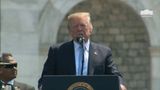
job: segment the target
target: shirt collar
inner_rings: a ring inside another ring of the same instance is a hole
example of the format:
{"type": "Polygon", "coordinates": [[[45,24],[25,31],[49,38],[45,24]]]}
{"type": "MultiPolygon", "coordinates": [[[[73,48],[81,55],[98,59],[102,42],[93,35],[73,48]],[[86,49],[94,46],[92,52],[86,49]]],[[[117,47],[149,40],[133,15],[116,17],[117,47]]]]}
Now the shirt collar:
{"type": "MultiPolygon", "coordinates": [[[[8,84],[13,85],[14,84],[14,80],[15,79],[11,80],[8,82],[7,83],[8,84]]],[[[6,82],[4,82],[1,80],[2,83],[4,83],[6,82]]]]}
{"type": "MultiPolygon", "coordinates": [[[[87,42],[83,42],[83,45],[87,51],[89,51],[90,41],[89,39],[87,42]]],[[[80,47],[80,44],[77,42],[75,41],[73,42],[76,49],[80,47]]]]}
{"type": "Polygon", "coordinates": [[[89,39],[88,41],[84,43],[85,48],[88,52],[89,51],[90,41],[89,39]]]}

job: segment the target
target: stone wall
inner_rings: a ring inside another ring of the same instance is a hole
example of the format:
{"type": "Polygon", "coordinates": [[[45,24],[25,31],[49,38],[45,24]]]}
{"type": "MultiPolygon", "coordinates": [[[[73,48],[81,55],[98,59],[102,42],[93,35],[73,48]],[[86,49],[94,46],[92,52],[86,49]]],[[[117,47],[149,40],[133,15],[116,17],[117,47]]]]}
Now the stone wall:
{"type": "MultiPolygon", "coordinates": [[[[128,88],[128,90],[150,90],[150,67],[151,67],[150,63],[149,42],[149,38],[148,33],[144,24],[144,23],[138,14],[130,7],[123,2],[123,3],[117,0],[89,0],[82,2],[77,5],[71,9],[69,13],[71,13],[77,11],[88,11],[90,12],[92,16],[92,20],[94,27],[94,32],[91,38],[92,41],[100,43],[105,45],[111,47],[113,54],[113,58],[115,62],[118,66],[120,70],[123,74],[126,81],[126,84],[128,88]]],[[[59,29],[58,35],[57,42],[61,43],[60,42],[69,40],[66,24],[66,18],[65,18],[61,25],[59,29]]]]}

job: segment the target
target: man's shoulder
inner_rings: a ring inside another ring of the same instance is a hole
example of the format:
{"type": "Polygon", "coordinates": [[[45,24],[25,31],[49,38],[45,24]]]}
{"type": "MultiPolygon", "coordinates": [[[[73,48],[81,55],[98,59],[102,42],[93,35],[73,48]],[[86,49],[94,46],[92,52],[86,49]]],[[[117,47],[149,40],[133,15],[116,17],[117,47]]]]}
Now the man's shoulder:
{"type": "Polygon", "coordinates": [[[69,46],[72,45],[73,41],[67,41],[65,42],[54,44],[50,47],[52,48],[64,48],[69,46]]]}
{"type": "Polygon", "coordinates": [[[16,81],[14,83],[15,86],[23,90],[34,90],[36,89],[32,86],[25,83],[20,82],[16,81]]]}
{"type": "Polygon", "coordinates": [[[99,43],[91,42],[91,46],[97,49],[107,50],[111,50],[112,49],[108,46],[101,43],[99,43]]]}

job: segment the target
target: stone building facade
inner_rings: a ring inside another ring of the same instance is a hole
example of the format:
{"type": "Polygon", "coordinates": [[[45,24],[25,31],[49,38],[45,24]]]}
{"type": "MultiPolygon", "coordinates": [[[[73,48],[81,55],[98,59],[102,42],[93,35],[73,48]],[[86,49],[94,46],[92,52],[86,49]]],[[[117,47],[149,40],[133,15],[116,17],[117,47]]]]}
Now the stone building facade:
{"type": "MultiPolygon", "coordinates": [[[[124,3],[116,0],[95,0],[89,1],[90,0],[83,2],[79,3],[74,7],[71,9],[69,13],[77,11],[86,11],[90,12],[92,16],[92,20],[94,28],[94,32],[91,38],[93,40],[92,41],[104,44],[105,45],[111,47],[113,54],[113,58],[118,65],[120,70],[121,70],[124,75],[124,79],[126,80],[127,87],[131,90],[150,90],[150,80],[151,82],[150,75],[150,66],[151,68],[150,57],[149,48],[150,46],[148,33],[144,23],[142,19],[131,7],[124,3]]],[[[69,39],[67,31],[66,19],[66,17],[60,27],[60,29],[58,33],[57,40],[58,42],[65,41],[69,39]]]]}

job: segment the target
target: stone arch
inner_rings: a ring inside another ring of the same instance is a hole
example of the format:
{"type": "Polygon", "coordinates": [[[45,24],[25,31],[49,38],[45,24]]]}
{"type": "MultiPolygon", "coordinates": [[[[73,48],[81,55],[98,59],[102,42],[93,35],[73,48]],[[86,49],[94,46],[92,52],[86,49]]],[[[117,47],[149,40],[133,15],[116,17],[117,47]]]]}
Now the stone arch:
{"type": "MultiPolygon", "coordinates": [[[[68,13],[68,14],[72,12],[79,11],[88,11],[90,12],[92,16],[92,20],[94,27],[94,32],[91,38],[94,42],[98,42],[108,46],[112,48],[113,54],[113,58],[115,59],[115,63],[117,63],[120,69],[123,72],[125,80],[129,90],[150,90],[150,67],[151,67],[150,63],[150,59],[149,46],[150,48],[149,36],[145,25],[143,21],[139,15],[129,6],[123,2],[121,2],[117,0],[86,0],[73,7],[68,13]]],[[[68,33],[66,29],[66,18],[65,18],[62,23],[59,29],[58,33],[57,42],[60,43],[60,42],[69,40],[68,33]]]]}

